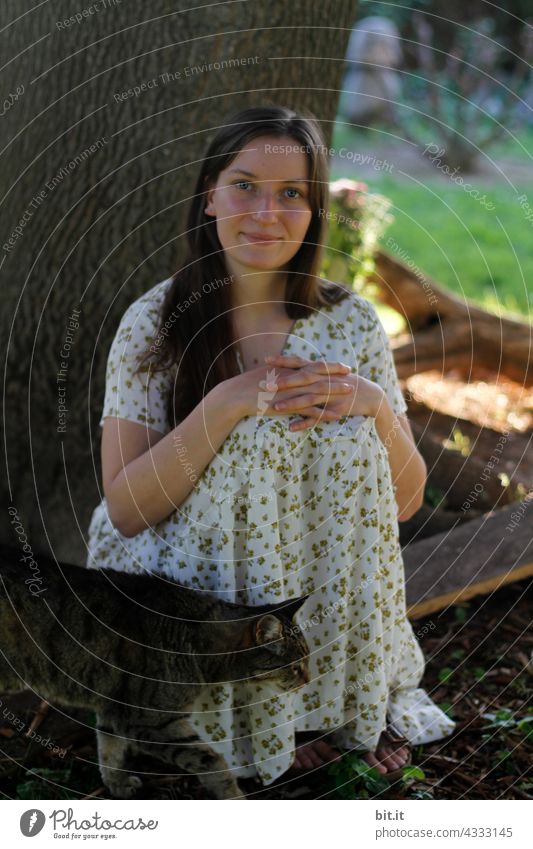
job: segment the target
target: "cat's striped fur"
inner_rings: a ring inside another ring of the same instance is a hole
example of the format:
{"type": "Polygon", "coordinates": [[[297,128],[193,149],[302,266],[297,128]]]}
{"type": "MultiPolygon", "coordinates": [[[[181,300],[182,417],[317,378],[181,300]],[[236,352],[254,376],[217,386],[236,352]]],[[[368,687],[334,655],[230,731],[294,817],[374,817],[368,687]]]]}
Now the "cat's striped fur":
{"type": "Polygon", "coordinates": [[[216,798],[237,798],[243,796],[224,760],[197,736],[188,721],[187,712],[193,700],[208,683],[270,678],[280,690],[288,691],[308,682],[308,647],[302,633],[291,619],[306,599],[256,607],[233,604],[149,574],[135,575],[113,570],[91,570],[38,557],[38,574],[30,573],[17,550],[0,545],[0,691],[11,692],[29,688],[49,702],[93,709],[96,713],[99,762],[103,781],[114,797],[133,797],[143,782],[127,770],[128,755],[145,750],[181,771],[194,772],[216,798]]]}

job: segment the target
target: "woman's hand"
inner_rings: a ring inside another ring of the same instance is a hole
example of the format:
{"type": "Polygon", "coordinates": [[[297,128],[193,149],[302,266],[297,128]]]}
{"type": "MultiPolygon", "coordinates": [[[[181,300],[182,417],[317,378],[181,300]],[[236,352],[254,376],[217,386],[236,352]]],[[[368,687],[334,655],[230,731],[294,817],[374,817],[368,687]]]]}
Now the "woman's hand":
{"type": "Polygon", "coordinates": [[[370,380],[351,373],[349,367],[342,364],[308,360],[294,356],[267,357],[270,366],[285,366],[283,373],[276,379],[277,393],[272,402],[275,411],[290,415],[299,414],[302,419],[289,425],[291,430],[300,430],[312,425],[321,419],[332,420],[351,415],[371,416],[375,417],[383,401],[384,392],[380,386],[370,380]],[[339,376],[337,369],[339,365],[346,371],[339,376]],[[317,381],[316,374],[327,376],[317,381]],[[317,396],[321,389],[325,389],[325,396],[321,394],[317,396]]]}
{"type": "Polygon", "coordinates": [[[282,356],[269,359],[269,366],[251,370],[231,379],[234,387],[235,401],[242,411],[242,416],[253,415],[291,415],[298,414],[304,418],[291,424],[289,429],[298,430],[310,426],[318,421],[329,421],[336,420],[345,415],[373,415],[378,408],[382,393],[380,386],[350,373],[350,367],[344,364],[309,360],[301,357],[282,356]]]}

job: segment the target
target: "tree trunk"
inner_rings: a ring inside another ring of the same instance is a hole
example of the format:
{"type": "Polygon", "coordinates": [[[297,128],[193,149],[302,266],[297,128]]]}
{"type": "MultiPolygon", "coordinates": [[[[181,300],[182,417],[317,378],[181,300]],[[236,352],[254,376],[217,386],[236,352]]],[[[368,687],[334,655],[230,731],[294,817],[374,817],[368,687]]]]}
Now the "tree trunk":
{"type": "MultiPolygon", "coordinates": [[[[5,401],[2,490],[4,504],[14,506],[32,553],[50,552],[61,561],[85,563],[85,536],[91,512],[100,498],[99,420],[102,407],[107,354],[120,317],[129,303],[174,271],[183,257],[185,215],[202,151],[228,112],[256,104],[280,104],[309,109],[320,119],[329,145],[343,73],[343,58],[356,10],[356,0],[293,0],[292,4],[251,2],[213,5],[155,0],[149,5],[103,0],[74,13],[70,2],[40,5],[23,15],[20,0],[4,0],[3,56],[11,58],[3,72],[4,90],[12,95],[3,107],[3,141],[0,269],[4,304],[2,323],[5,401]]],[[[11,545],[16,538],[11,515],[2,510],[0,539],[11,545]]]]}

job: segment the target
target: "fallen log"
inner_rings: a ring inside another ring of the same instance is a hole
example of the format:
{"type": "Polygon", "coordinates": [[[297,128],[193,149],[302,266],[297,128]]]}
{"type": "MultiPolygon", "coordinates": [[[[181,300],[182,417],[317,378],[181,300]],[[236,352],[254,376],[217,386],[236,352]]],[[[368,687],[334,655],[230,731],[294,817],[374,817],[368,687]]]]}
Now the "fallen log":
{"type": "Polygon", "coordinates": [[[458,604],[476,595],[491,593],[503,585],[533,575],[533,536],[531,530],[531,513],[533,509],[533,500],[529,499],[486,514],[481,517],[455,527],[451,532],[447,531],[405,546],[403,552],[406,582],[407,615],[413,619],[433,613],[453,604],[458,604]]]}
{"type": "Polygon", "coordinates": [[[434,436],[431,430],[419,424],[415,421],[411,421],[411,426],[418,448],[426,463],[428,471],[428,484],[442,491],[450,508],[457,511],[470,510],[473,502],[482,512],[516,502],[515,487],[501,481],[499,466],[489,469],[483,456],[479,457],[474,454],[463,456],[460,452],[446,448],[439,439],[434,436]]]}
{"type": "Polygon", "coordinates": [[[394,350],[399,377],[432,369],[468,368],[469,364],[479,362],[528,386],[533,384],[533,327],[528,322],[506,317],[498,317],[468,300],[446,291],[428,276],[410,269],[406,264],[383,251],[378,251],[375,256],[375,270],[370,279],[377,287],[378,299],[402,314],[410,334],[399,338],[394,350]]]}
{"type": "Polygon", "coordinates": [[[530,444],[533,435],[531,393],[525,389],[533,385],[533,326],[525,320],[496,316],[468,300],[446,291],[427,275],[381,250],[375,254],[375,271],[370,281],[376,285],[378,300],[396,310],[404,319],[409,331],[394,339],[392,345],[396,367],[407,398],[412,431],[429,470],[428,482],[446,498],[436,509],[428,504],[399,531],[406,570],[408,615],[414,619],[477,595],[492,592],[500,586],[533,574],[533,539],[530,514],[533,490],[533,467],[530,444]],[[468,450],[461,451],[461,438],[468,450]]]}

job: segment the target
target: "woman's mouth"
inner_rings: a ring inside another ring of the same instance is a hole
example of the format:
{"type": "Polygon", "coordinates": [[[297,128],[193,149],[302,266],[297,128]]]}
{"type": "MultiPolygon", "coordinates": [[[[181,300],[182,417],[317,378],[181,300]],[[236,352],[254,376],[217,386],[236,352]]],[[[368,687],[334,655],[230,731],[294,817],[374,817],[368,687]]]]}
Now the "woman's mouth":
{"type": "Polygon", "coordinates": [[[245,239],[250,242],[260,244],[272,244],[278,241],[280,241],[280,237],[275,237],[267,235],[256,235],[252,234],[242,233],[245,239]]]}

